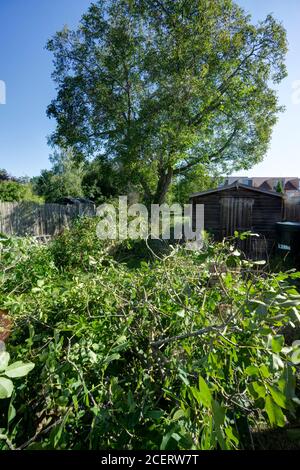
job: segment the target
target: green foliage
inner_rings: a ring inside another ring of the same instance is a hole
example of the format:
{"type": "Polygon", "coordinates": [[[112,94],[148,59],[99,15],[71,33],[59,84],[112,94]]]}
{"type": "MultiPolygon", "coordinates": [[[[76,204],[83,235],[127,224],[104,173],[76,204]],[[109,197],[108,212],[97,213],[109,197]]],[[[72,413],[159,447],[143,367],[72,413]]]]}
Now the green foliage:
{"type": "Polygon", "coordinates": [[[233,169],[250,168],[265,155],[278,114],[281,110],[274,87],[287,75],[284,61],[287,50],[286,34],[281,24],[270,15],[255,26],[250,18],[234,1],[170,0],[151,2],[140,0],[102,0],[92,4],[74,32],[65,27],[48,42],[48,48],[54,55],[54,78],[57,84],[57,95],[48,108],[48,115],[56,120],[57,127],[52,137],[52,143],[74,148],[76,155],[88,158],[92,155],[113,161],[122,169],[124,178],[137,188],[141,187],[148,198],[157,202],[163,202],[173,177],[188,171],[199,164],[217,167],[228,173],[233,169]]]}
{"type": "Polygon", "coordinates": [[[295,286],[300,277],[298,272],[270,274],[259,264],[245,259],[232,244],[212,244],[208,241],[200,252],[190,252],[180,247],[162,260],[143,261],[133,267],[117,261],[95,241],[91,222],[84,220],[48,246],[36,249],[35,265],[45,265],[45,256],[59,264],[61,268],[27,283],[27,290],[17,288],[12,282],[16,266],[26,257],[27,250],[33,255],[32,246],[27,240],[20,248],[20,242],[12,241],[8,251],[8,240],[2,241],[2,281],[0,285],[0,307],[12,315],[15,324],[7,347],[15,361],[23,360],[36,364],[34,369],[20,386],[16,383],[14,403],[17,418],[12,418],[8,428],[2,425],[3,448],[66,449],[232,449],[249,447],[250,435],[260,428],[284,426],[295,418],[299,401],[296,395],[296,372],[300,362],[299,340],[289,344],[282,333],[286,327],[296,328],[300,319],[300,296],[295,286]]]}
{"type": "Polygon", "coordinates": [[[36,193],[44,198],[47,203],[59,202],[60,199],[67,196],[78,197],[83,196],[82,182],[84,174],[83,165],[74,161],[74,156],[71,150],[67,150],[60,153],[56,152],[51,159],[53,166],[52,170],[43,170],[40,176],[33,179],[33,186],[36,193]]]}
{"type": "Polygon", "coordinates": [[[88,270],[93,269],[93,266],[99,266],[105,255],[106,249],[111,245],[104,242],[97,237],[96,229],[98,221],[97,218],[90,218],[81,218],[73,222],[71,229],[66,229],[60,235],[56,237],[50,247],[50,251],[57,267],[66,270],[75,268],[76,269],[88,270]]]}
{"type": "Polygon", "coordinates": [[[0,201],[5,202],[12,202],[29,201],[38,203],[43,202],[43,199],[34,193],[33,189],[32,184],[28,182],[24,182],[11,179],[4,179],[4,173],[2,181],[0,176],[0,201]]]}
{"type": "Polygon", "coordinates": [[[12,378],[17,378],[26,376],[34,367],[34,363],[25,363],[18,361],[14,363],[9,365],[10,358],[10,354],[5,351],[0,351],[0,399],[4,399],[11,398],[13,391],[13,385],[12,378]]]}
{"type": "Polygon", "coordinates": [[[26,194],[26,189],[24,185],[18,182],[14,181],[1,181],[0,184],[0,201],[5,202],[18,202],[24,200],[25,192],[26,194]]]}
{"type": "Polygon", "coordinates": [[[216,188],[221,181],[221,177],[216,174],[209,174],[203,165],[197,165],[190,170],[176,177],[170,190],[169,199],[170,197],[173,202],[177,202],[183,204],[188,204],[190,196],[194,193],[216,188]]]}
{"type": "Polygon", "coordinates": [[[44,197],[39,195],[35,193],[34,186],[31,182],[26,182],[28,183],[24,184],[24,192],[22,200],[25,201],[29,202],[33,202],[37,203],[42,204],[45,202],[44,197]]]}
{"type": "MultiPolygon", "coordinates": [[[[7,432],[9,429],[9,423],[16,417],[16,411],[13,404],[13,394],[15,386],[12,380],[25,377],[31,372],[34,367],[34,364],[30,362],[26,363],[19,361],[9,364],[10,360],[10,354],[3,347],[4,343],[0,343],[0,403],[4,400],[6,404],[4,416],[7,424],[7,432]]],[[[1,441],[3,441],[10,449],[10,442],[9,438],[2,428],[1,424],[2,416],[0,418],[0,450],[2,446],[1,441]]]]}
{"type": "Polygon", "coordinates": [[[2,293],[13,291],[19,293],[24,292],[35,287],[37,283],[42,282],[46,277],[50,280],[57,271],[52,254],[46,247],[29,238],[12,238],[2,235],[0,241],[0,299],[2,293]]]}
{"type": "Polygon", "coordinates": [[[86,162],[84,169],[84,174],[82,182],[83,191],[85,196],[93,201],[97,204],[99,204],[121,194],[127,194],[129,189],[128,182],[121,168],[117,165],[103,158],[101,159],[96,159],[91,162],[86,162]]]}
{"type": "Polygon", "coordinates": [[[284,190],[283,186],[282,181],[278,181],[276,188],[276,192],[283,194],[284,192],[284,190]]]}

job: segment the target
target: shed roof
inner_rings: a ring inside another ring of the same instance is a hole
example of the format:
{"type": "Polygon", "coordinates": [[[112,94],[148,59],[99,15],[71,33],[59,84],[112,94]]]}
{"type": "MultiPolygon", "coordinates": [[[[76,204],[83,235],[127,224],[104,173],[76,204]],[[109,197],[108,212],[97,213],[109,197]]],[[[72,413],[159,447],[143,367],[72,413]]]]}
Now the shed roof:
{"type": "Polygon", "coordinates": [[[284,196],[283,194],[275,192],[276,191],[267,191],[256,188],[236,182],[233,184],[210,190],[202,192],[194,193],[190,195],[190,199],[197,197],[219,192],[225,191],[231,189],[236,189],[238,190],[240,188],[245,189],[251,191],[258,192],[267,195],[267,196],[283,198],[284,196]]]}

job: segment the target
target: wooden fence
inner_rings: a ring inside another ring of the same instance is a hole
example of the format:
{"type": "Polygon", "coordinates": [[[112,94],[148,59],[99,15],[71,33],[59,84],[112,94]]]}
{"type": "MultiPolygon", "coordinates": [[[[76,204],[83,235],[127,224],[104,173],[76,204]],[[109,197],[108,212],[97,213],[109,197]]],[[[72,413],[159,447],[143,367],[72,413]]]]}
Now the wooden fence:
{"type": "Polygon", "coordinates": [[[295,222],[300,222],[300,197],[298,196],[296,197],[292,197],[285,200],[285,204],[284,219],[288,221],[295,222]]]}
{"type": "MultiPolygon", "coordinates": [[[[46,236],[52,236],[61,232],[64,228],[69,227],[72,220],[77,217],[84,216],[95,216],[96,212],[96,207],[92,204],[77,204],[71,205],[49,204],[39,204],[28,202],[23,202],[19,203],[15,202],[0,202],[0,232],[9,235],[25,236],[27,235],[39,237],[46,236]]],[[[285,199],[284,206],[284,219],[289,221],[300,222],[300,197],[294,197],[285,199]]]]}
{"type": "Polygon", "coordinates": [[[68,227],[74,218],[82,216],[94,216],[96,211],[94,204],[77,204],[71,205],[49,204],[39,204],[28,202],[14,203],[4,202],[0,202],[0,233],[8,235],[26,236],[27,235],[39,237],[48,235],[52,236],[61,232],[64,228],[68,227]]]}

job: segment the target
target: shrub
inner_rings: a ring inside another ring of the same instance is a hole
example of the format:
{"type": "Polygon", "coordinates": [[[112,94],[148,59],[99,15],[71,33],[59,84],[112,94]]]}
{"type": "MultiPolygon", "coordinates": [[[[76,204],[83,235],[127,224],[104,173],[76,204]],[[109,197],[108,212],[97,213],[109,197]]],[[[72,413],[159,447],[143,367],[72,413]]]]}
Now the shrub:
{"type": "MultiPolygon", "coordinates": [[[[12,420],[6,434],[14,448],[71,449],[230,449],[251,447],[251,436],[260,428],[283,427],[294,420],[299,401],[296,395],[296,372],[300,359],[299,341],[287,345],[281,329],[299,324],[300,297],[294,283],[300,278],[300,273],[268,273],[258,264],[242,259],[239,252],[229,245],[210,243],[202,252],[191,253],[180,247],[163,261],[141,262],[136,270],[108,259],[99,269],[89,269],[88,256],[99,261],[102,246],[96,245],[90,228],[96,221],[82,221],[50,247],[48,251],[61,258],[60,272],[54,272],[27,290],[2,294],[0,307],[14,315],[14,330],[7,347],[15,361],[25,359],[36,364],[23,386],[17,387],[14,402],[18,419],[12,420]]],[[[42,253],[37,248],[37,257],[44,264],[42,253]]]]}
{"type": "Polygon", "coordinates": [[[53,257],[47,246],[38,244],[34,239],[26,238],[14,238],[3,236],[0,240],[0,267],[1,271],[0,278],[0,286],[2,293],[7,294],[12,291],[16,293],[24,292],[35,287],[38,282],[42,282],[46,278],[50,279],[57,270],[54,263],[53,257]]]}
{"type": "Polygon", "coordinates": [[[15,181],[3,181],[1,182],[0,183],[0,201],[7,202],[17,202],[23,200],[26,191],[24,185],[15,181]]]}
{"type": "Polygon", "coordinates": [[[104,256],[107,250],[111,245],[111,242],[107,242],[100,240],[97,236],[96,229],[98,221],[97,218],[83,217],[84,218],[79,218],[73,222],[71,228],[65,230],[59,235],[55,239],[51,245],[50,250],[54,258],[56,266],[62,269],[78,269],[89,270],[93,267],[97,266],[104,256]]]}

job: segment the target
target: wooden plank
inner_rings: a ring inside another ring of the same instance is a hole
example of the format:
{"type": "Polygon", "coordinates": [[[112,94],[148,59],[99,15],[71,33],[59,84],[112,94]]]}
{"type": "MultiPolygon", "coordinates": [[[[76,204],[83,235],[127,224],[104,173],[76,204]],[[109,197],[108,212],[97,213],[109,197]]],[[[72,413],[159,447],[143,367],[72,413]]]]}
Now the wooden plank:
{"type": "Polygon", "coordinates": [[[56,235],[65,228],[70,226],[72,220],[77,217],[84,216],[96,216],[96,209],[94,205],[90,204],[58,205],[60,204],[39,204],[28,202],[23,202],[19,203],[13,202],[0,202],[0,233],[8,235],[27,236],[25,235],[38,236],[56,235]]]}

